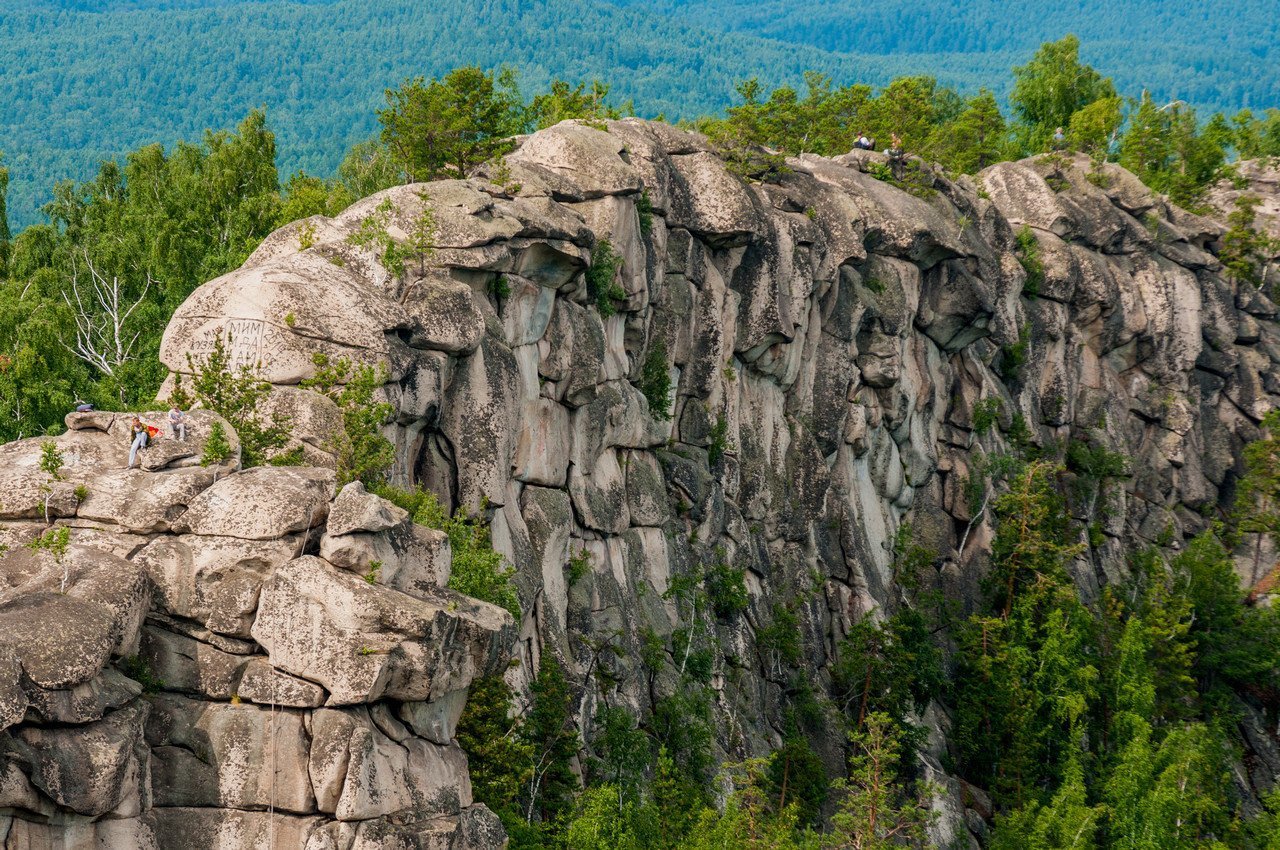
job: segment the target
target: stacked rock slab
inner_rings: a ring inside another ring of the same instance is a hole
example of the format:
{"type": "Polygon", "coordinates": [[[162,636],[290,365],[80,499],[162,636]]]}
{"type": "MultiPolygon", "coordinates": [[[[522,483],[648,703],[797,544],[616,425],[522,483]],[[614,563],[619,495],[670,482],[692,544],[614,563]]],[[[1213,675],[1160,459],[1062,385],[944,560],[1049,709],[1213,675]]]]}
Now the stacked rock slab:
{"type": "MultiPolygon", "coordinates": [[[[217,417],[196,410],[185,442],[163,437],[142,452],[140,469],[127,470],[128,414],[71,414],[61,437],[18,441],[0,451],[0,760],[0,846],[8,850],[143,848],[158,850],[489,848],[505,844],[502,827],[484,806],[473,804],[465,756],[452,737],[471,679],[501,670],[513,635],[509,613],[445,590],[451,556],[442,534],[414,527],[398,508],[352,484],[334,496],[334,472],[321,468],[262,468],[238,472],[236,461],[202,466],[203,442],[217,417]],[[67,530],[66,549],[29,545],[67,530]],[[368,573],[368,553],[386,559],[385,575],[368,573]],[[49,444],[62,456],[59,470],[44,462],[49,444]]],[[[142,414],[146,422],[163,423],[164,413],[142,414]]]]}
{"type": "MultiPolygon", "coordinates": [[[[1175,208],[1119,167],[1060,156],[1005,163],[956,181],[929,174],[913,193],[880,180],[884,158],[872,153],[793,159],[776,183],[745,183],[696,134],[629,118],[597,128],[569,121],[527,137],[486,177],[389,188],[331,219],[318,217],[281,228],[237,271],[204,285],[177,311],[166,333],[161,358],[176,373],[219,334],[231,334],[236,357],[254,363],[309,424],[333,423],[326,401],[297,388],[318,353],[383,369],[398,483],[431,488],[448,506],[486,512],[496,545],[516,568],[523,613],[511,682],[519,691],[551,652],[575,683],[578,728],[588,747],[599,706],[624,706],[643,719],[679,684],[690,653],[647,668],[643,650],[692,632],[709,655],[717,756],[737,760],[778,746],[796,686],[824,687],[840,641],[856,618],[885,616],[905,602],[893,571],[893,541],[905,521],[937,559],[925,582],[973,610],[988,556],[991,518],[965,495],[983,456],[1004,451],[1022,423],[1036,444],[1083,442],[1130,458],[1128,474],[1099,481],[1093,498],[1071,506],[1093,543],[1072,567],[1083,597],[1126,575],[1127,555],[1139,547],[1196,533],[1230,497],[1241,449],[1280,394],[1275,306],[1257,290],[1229,280],[1215,254],[1225,226],[1175,208]],[[350,237],[366,222],[385,221],[388,235],[405,240],[430,208],[435,249],[394,276],[350,237]],[[682,591],[718,564],[743,574],[751,600],[741,616],[717,617],[682,591]],[[657,417],[637,384],[660,343],[671,380],[670,421],[657,417]],[[796,617],[801,651],[789,661],[759,638],[783,611],[796,617]],[[620,265],[615,292],[593,290],[586,273],[607,240],[620,265]],[[1036,242],[1044,280],[1029,288],[1017,238],[1024,229],[1036,242]],[[975,430],[975,410],[996,411],[997,427],[975,430]]],[[[923,719],[933,730],[923,769],[945,787],[935,838],[942,847],[969,843],[975,795],[944,774],[947,713],[934,705],[923,719]]],[[[843,769],[840,726],[829,713],[805,730],[833,775],[843,769]]],[[[325,456],[326,431],[316,426],[300,438],[317,459],[325,456]]]]}
{"type": "MultiPolygon", "coordinates": [[[[270,235],[241,269],[203,285],[175,314],[161,347],[164,364],[178,374],[223,334],[237,363],[259,364],[310,463],[325,467],[339,417],[331,402],[301,387],[319,353],[383,371],[397,483],[431,488],[447,506],[486,514],[496,547],[514,564],[524,617],[512,635],[490,608],[465,608],[459,644],[445,642],[424,588],[448,576],[441,544],[353,490],[328,503],[322,473],[255,469],[188,492],[176,478],[165,500],[190,499],[170,517],[128,506],[156,527],[115,529],[109,505],[76,532],[146,571],[155,601],[139,646],[161,680],[184,683],[161,697],[120,699],[118,712],[144,701],[150,823],[156,835],[235,835],[221,846],[251,846],[270,824],[347,846],[379,846],[388,806],[435,812],[448,841],[472,841],[482,809],[440,795],[432,776],[458,775],[448,733],[467,683],[515,646],[508,682],[521,691],[549,653],[574,685],[577,726],[588,749],[602,704],[646,718],[698,662],[712,690],[717,760],[759,755],[781,744],[798,688],[824,692],[841,639],[859,617],[883,618],[907,601],[893,570],[894,541],[903,525],[937,558],[921,581],[973,611],[990,552],[990,516],[967,496],[984,457],[1009,450],[1012,432],[1041,445],[1081,443],[1129,457],[1127,473],[1103,478],[1070,508],[1091,534],[1072,572],[1083,598],[1124,577],[1134,549],[1195,534],[1230,500],[1241,448],[1280,397],[1275,304],[1229,278],[1215,255],[1224,225],[1174,208],[1120,168],[1062,156],[999,164],[956,182],[928,172],[912,193],[883,181],[879,154],[795,158],[776,183],[744,183],[695,133],[628,118],[597,128],[568,121],[528,137],[489,175],[388,189],[331,218],[301,220],[270,235]],[[403,241],[430,208],[435,249],[394,275],[351,237],[369,220],[403,241]],[[749,595],[745,612],[720,615],[689,589],[711,570],[741,572],[749,595]],[[274,523],[224,510],[219,485],[268,500],[276,475],[288,490],[274,523]],[[657,417],[638,384],[665,349],[671,419],[657,417]],[[620,261],[616,292],[588,285],[587,268],[602,265],[605,238],[620,261]],[[364,564],[403,555],[377,588],[361,587],[364,564]],[[780,652],[773,624],[794,619],[797,652],[780,652]],[[1029,286],[1023,249],[1034,236],[1042,277],[1029,286]]],[[[947,711],[934,704],[920,718],[930,731],[921,770],[942,787],[933,839],[940,846],[973,846],[988,812],[982,793],[946,775],[947,711]]],[[[803,715],[804,731],[833,775],[844,769],[839,721],[823,706],[803,715]]],[[[52,770],[15,759],[35,799],[49,799],[52,770]]],[[[27,489],[15,522],[38,518],[39,491],[27,489]]],[[[1256,559],[1241,558],[1242,579],[1259,579],[1256,559]]],[[[127,810],[96,822],[116,828],[131,822],[127,810]]],[[[56,485],[53,501],[71,512],[73,500],[56,485]]],[[[1273,747],[1260,724],[1250,746],[1273,747]]]]}

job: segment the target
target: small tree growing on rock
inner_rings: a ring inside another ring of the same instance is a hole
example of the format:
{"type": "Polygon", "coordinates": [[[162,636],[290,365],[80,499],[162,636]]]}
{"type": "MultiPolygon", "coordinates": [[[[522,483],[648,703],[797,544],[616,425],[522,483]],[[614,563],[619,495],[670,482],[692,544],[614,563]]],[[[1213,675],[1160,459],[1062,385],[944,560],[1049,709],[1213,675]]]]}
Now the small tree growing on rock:
{"type": "Polygon", "coordinates": [[[660,337],[653,341],[643,364],[638,382],[638,387],[646,398],[651,416],[657,421],[669,421],[672,416],[670,395],[671,389],[670,366],[668,359],[666,344],[660,337]]]}
{"type": "Polygon", "coordinates": [[[216,420],[211,427],[202,452],[201,461],[201,466],[219,465],[229,459],[231,455],[231,446],[224,426],[221,421],[216,420]]]}
{"type": "Polygon", "coordinates": [[[445,177],[467,178],[474,167],[513,147],[509,137],[521,132],[526,123],[525,108],[518,91],[514,72],[508,69],[496,73],[486,72],[478,67],[455,68],[442,78],[428,81],[421,77],[407,79],[398,89],[386,91],[387,107],[378,113],[382,128],[381,137],[411,181],[425,181],[445,177]]]}
{"type": "Polygon", "coordinates": [[[41,484],[40,490],[44,495],[44,513],[46,524],[50,523],[49,509],[54,483],[64,479],[61,470],[64,463],[64,456],[54,441],[47,441],[42,444],[39,467],[47,476],[47,480],[41,484]]]}
{"type": "Polygon", "coordinates": [[[394,461],[394,446],[378,429],[393,416],[394,408],[388,402],[374,402],[374,394],[387,380],[385,369],[380,371],[363,364],[354,365],[344,357],[332,362],[325,354],[317,353],[312,359],[318,369],[314,377],[302,382],[302,386],[315,390],[327,396],[338,406],[343,418],[343,428],[327,446],[336,458],[339,488],[350,482],[359,480],[369,486],[375,486],[383,482],[394,461]]]}
{"type": "Polygon", "coordinates": [[[407,240],[401,243],[391,235],[388,228],[397,209],[390,198],[385,199],[368,215],[361,220],[357,229],[346,239],[350,244],[373,251],[378,255],[379,261],[389,274],[397,279],[405,273],[407,259],[417,256],[420,275],[425,274],[426,264],[433,254],[437,229],[434,211],[426,193],[418,193],[424,207],[409,230],[407,240]]]}
{"type": "Polygon", "coordinates": [[[615,302],[626,298],[626,293],[616,280],[624,259],[614,251],[611,242],[605,237],[597,242],[592,254],[592,262],[585,274],[588,296],[594,301],[602,318],[609,318],[617,312],[615,302]]]}
{"type": "MultiPolygon", "coordinates": [[[[277,412],[267,417],[258,410],[271,394],[271,384],[258,377],[255,369],[247,365],[233,367],[228,347],[233,337],[218,334],[208,355],[199,362],[191,354],[187,355],[188,366],[193,375],[192,386],[194,400],[223,417],[235,429],[240,441],[243,466],[250,467],[271,461],[289,440],[290,418],[277,412]]],[[[173,394],[175,404],[189,404],[192,399],[183,388],[178,377],[173,394]]]]}
{"type": "Polygon", "coordinates": [[[62,569],[60,592],[65,593],[66,587],[69,582],[69,563],[65,558],[69,545],[69,529],[63,525],[59,527],[47,529],[44,533],[29,543],[27,548],[36,553],[47,552],[62,569]]]}
{"type": "Polygon", "coordinates": [[[900,784],[896,773],[901,745],[901,731],[890,716],[880,712],[874,712],[866,716],[862,729],[849,736],[855,753],[850,759],[849,778],[835,781],[832,786],[843,796],[832,819],[832,832],[824,838],[822,846],[831,850],[887,850],[902,846],[921,846],[925,839],[926,826],[936,817],[928,809],[928,799],[938,791],[928,783],[906,788],[900,784]]]}

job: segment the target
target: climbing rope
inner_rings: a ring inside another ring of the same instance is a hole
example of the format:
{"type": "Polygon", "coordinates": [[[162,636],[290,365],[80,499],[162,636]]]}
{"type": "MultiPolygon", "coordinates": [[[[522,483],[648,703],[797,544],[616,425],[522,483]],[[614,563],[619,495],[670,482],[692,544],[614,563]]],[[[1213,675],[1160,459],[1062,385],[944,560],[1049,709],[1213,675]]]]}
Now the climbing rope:
{"type": "Polygon", "coordinates": [[[276,672],[273,665],[270,669],[270,726],[271,748],[271,767],[268,828],[269,850],[275,850],[275,828],[274,815],[276,791],[276,782],[277,762],[276,753],[277,749],[276,728],[276,672]]]}

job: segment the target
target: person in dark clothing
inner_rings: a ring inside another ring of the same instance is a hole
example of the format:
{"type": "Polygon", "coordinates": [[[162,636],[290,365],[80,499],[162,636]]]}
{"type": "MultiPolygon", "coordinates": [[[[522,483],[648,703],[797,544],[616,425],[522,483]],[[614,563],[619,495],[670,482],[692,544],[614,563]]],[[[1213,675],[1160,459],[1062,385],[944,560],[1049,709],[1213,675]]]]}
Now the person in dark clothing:
{"type": "Polygon", "coordinates": [[[859,133],[854,145],[855,149],[871,151],[875,149],[875,141],[863,131],[859,133]]]}
{"type": "Polygon", "coordinates": [[[893,175],[896,180],[902,179],[905,162],[905,151],[901,139],[897,133],[891,133],[891,146],[885,151],[893,175]]]}

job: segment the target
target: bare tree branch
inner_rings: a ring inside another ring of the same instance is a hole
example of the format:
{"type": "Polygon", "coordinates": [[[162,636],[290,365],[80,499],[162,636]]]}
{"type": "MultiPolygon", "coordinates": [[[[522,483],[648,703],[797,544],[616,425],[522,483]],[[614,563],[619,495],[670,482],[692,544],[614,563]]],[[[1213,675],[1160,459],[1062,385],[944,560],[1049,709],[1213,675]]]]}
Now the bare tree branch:
{"type": "Polygon", "coordinates": [[[73,256],[70,290],[62,290],[63,299],[71,309],[76,327],[75,344],[61,343],[74,355],[105,374],[113,375],[118,367],[132,359],[141,331],[129,335],[126,329],[128,320],[142,303],[155,281],[148,270],[142,292],[131,303],[125,296],[120,278],[113,275],[109,282],[96,268],[87,250],[82,248],[83,272],[73,256]],[[83,279],[87,271],[88,281],[83,279]]]}

